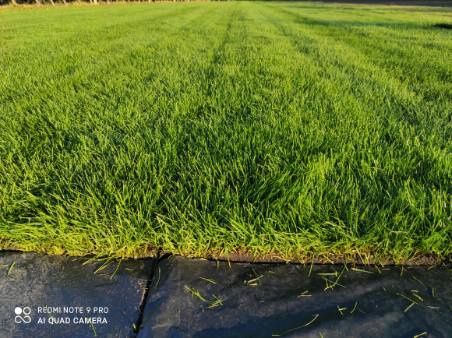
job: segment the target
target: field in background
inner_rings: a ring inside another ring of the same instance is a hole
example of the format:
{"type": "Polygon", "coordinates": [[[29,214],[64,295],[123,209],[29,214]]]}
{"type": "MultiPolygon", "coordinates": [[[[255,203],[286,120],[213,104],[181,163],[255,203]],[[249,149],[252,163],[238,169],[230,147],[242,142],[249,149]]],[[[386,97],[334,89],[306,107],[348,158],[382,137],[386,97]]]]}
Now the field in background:
{"type": "Polygon", "coordinates": [[[67,7],[28,9],[6,8],[0,14],[0,247],[76,255],[143,256],[160,249],[190,256],[241,254],[251,257],[335,261],[342,259],[401,263],[432,254],[441,259],[451,254],[451,200],[452,30],[447,28],[452,22],[452,11],[448,8],[329,5],[310,3],[249,3],[239,2],[67,7]]]}

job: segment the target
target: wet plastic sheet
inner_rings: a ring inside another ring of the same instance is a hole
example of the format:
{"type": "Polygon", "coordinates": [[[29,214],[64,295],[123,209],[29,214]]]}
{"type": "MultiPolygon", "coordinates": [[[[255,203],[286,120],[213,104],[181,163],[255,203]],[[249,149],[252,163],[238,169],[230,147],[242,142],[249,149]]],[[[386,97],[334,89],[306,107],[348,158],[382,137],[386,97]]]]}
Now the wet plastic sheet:
{"type": "Polygon", "coordinates": [[[121,263],[115,262],[105,265],[101,262],[85,264],[88,259],[13,253],[0,253],[0,338],[39,337],[72,337],[129,337],[134,335],[133,325],[138,321],[146,284],[151,272],[153,262],[149,260],[127,261],[121,263]],[[87,324],[84,318],[106,318],[107,323],[87,324]],[[38,306],[43,310],[46,306],[58,310],[51,313],[38,313],[38,306]],[[82,307],[85,313],[64,313],[64,306],[69,311],[82,307]],[[109,313],[99,313],[101,308],[109,313]],[[100,310],[95,313],[95,306],[100,310]],[[43,318],[40,324],[38,318],[43,318]]]}
{"type": "Polygon", "coordinates": [[[452,302],[451,273],[447,268],[403,268],[397,267],[374,269],[363,267],[355,268],[340,266],[259,265],[218,263],[209,261],[171,258],[161,262],[154,276],[154,284],[146,304],[142,326],[138,334],[139,338],[152,337],[272,337],[278,336],[291,337],[410,337],[452,337],[452,302]]]}

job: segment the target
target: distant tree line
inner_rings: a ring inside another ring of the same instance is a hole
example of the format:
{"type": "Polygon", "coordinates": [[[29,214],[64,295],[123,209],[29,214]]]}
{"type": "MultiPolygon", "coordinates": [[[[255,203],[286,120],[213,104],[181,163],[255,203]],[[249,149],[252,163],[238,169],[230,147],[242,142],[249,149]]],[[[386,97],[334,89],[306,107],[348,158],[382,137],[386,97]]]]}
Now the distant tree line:
{"type": "MultiPolygon", "coordinates": [[[[9,4],[14,5],[31,4],[42,5],[46,4],[53,5],[59,4],[80,3],[85,3],[96,4],[105,3],[128,2],[149,2],[163,1],[161,0],[0,0],[0,5],[5,5],[9,4]]],[[[179,1],[186,2],[191,0],[165,0],[167,1],[174,2],[179,1]]]]}

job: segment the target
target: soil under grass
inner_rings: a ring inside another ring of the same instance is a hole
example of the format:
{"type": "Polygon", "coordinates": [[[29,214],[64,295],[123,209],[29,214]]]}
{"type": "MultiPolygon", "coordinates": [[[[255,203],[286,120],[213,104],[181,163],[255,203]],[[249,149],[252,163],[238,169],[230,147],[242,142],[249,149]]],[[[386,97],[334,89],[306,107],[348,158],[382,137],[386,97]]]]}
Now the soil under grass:
{"type": "Polygon", "coordinates": [[[67,7],[26,9],[6,8],[0,14],[0,248],[78,255],[90,254],[123,257],[154,255],[158,250],[189,256],[266,258],[301,261],[350,261],[407,263],[426,256],[437,262],[451,255],[452,101],[452,30],[437,28],[452,23],[451,8],[339,5],[312,3],[260,3],[230,2],[67,7]]]}

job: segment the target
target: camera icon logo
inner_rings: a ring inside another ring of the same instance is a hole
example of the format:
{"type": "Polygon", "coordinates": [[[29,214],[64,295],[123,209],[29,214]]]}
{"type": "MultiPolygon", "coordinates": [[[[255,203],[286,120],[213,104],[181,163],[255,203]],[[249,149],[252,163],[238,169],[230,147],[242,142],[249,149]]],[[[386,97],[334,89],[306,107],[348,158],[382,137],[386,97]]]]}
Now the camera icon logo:
{"type": "Polygon", "coordinates": [[[29,324],[31,321],[31,308],[29,307],[15,307],[14,311],[15,315],[15,323],[19,324],[23,323],[24,324],[29,324]]]}

